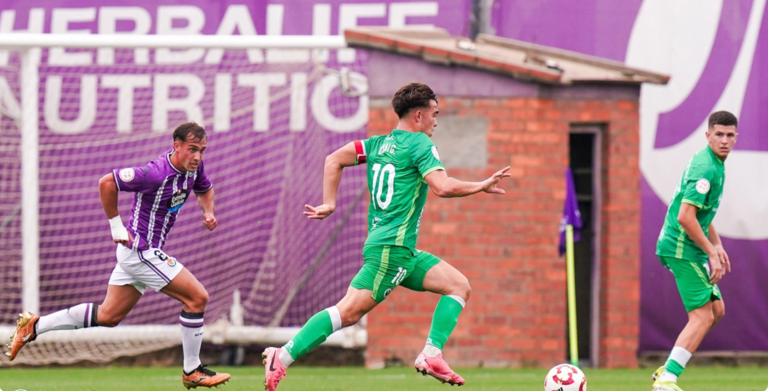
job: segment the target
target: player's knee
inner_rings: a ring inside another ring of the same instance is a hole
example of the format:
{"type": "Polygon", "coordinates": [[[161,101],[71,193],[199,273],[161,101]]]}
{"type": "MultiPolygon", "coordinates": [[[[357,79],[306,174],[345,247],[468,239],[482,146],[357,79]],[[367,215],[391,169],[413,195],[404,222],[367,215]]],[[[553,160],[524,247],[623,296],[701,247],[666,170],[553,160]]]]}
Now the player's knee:
{"type": "Polygon", "coordinates": [[[714,324],[715,320],[715,316],[713,311],[700,311],[696,314],[695,321],[703,327],[708,328],[714,324]]]}
{"type": "Polygon", "coordinates": [[[347,327],[353,325],[357,323],[361,317],[356,315],[357,314],[350,314],[352,315],[343,316],[341,317],[342,323],[341,322],[341,327],[347,327]]]}
{"type": "Polygon", "coordinates": [[[725,308],[722,306],[715,306],[713,309],[714,322],[715,324],[721,320],[724,317],[725,313],[725,308]]]}
{"type": "Polygon", "coordinates": [[[347,327],[355,324],[361,319],[365,312],[352,310],[348,310],[346,311],[340,311],[341,321],[341,327],[347,327]]]}
{"type": "Polygon", "coordinates": [[[719,322],[723,317],[725,313],[722,311],[723,312],[715,313],[714,315],[713,326],[719,322]]]}
{"type": "Polygon", "coordinates": [[[207,292],[204,287],[200,286],[198,290],[188,299],[183,303],[188,307],[187,311],[194,312],[204,312],[204,311],[209,300],[209,296],[207,292]]]}
{"type": "Polygon", "coordinates": [[[461,297],[466,301],[468,301],[471,295],[471,287],[469,282],[467,278],[463,274],[454,282],[455,290],[455,294],[461,297]]]}
{"type": "Polygon", "coordinates": [[[209,300],[209,294],[205,288],[201,287],[200,290],[193,299],[193,303],[189,306],[193,307],[196,312],[203,312],[209,300]]]}
{"type": "Polygon", "coordinates": [[[341,327],[347,327],[355,324],[367,313],[366,309],[360,306],[352,304],[354,305],[337,305],[337,309],[339,310],[339,314],[341,319],[341,327]]]}
{"type": "Polygon", "coordinates": [[[122,321],[123,317],[122,315],[112,314],[107,313],[107,314],[101,316],[97,318],[97,322],[98,326],[103,327],[114,327],[118,326],[121,321],[122,321]]]}

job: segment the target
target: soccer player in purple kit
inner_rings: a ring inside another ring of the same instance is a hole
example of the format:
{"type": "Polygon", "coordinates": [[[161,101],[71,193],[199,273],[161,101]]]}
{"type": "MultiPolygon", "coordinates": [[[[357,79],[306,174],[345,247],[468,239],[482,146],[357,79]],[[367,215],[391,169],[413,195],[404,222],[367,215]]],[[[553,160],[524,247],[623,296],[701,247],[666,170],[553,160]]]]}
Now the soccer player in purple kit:
{"type": "Polygon", "coordinates": [[[118,244],[116,251],[117,263],[110,278],[106,297],[102,304],[85,303],[44,316],[37,316],[28,312],[21,313],[6,356],[12,361],[24,345],[43,333],[54,330],[71,330],[98,326],[109,327],[117,326],[137,303],[147,286],[183,303],[180,319],[184,359],[182,380],[185,387],[189,388],[217,386],[229,380],[230,374],[213,372],[200,362],[199,355],[202,342],[203,315],[209,294],[198,280],[174,258],[164,253],[162,248],[180,210],[191,191],[195,192],[203,214],[203,224],[209,231],[218,227],[214,213],[214,192],[211,181],[206,174],[202,160],[207,144],[205,129],[192,121],[178,126],[173,133],[173,149],[165,152],[155,160],[141,167],[116,169],[99,180],[99,191],[102,205],[110,224],[113,241],[118,244]],[[118,212],[118,191],[135,192],[131,221],[126,229],[118,212]]]}

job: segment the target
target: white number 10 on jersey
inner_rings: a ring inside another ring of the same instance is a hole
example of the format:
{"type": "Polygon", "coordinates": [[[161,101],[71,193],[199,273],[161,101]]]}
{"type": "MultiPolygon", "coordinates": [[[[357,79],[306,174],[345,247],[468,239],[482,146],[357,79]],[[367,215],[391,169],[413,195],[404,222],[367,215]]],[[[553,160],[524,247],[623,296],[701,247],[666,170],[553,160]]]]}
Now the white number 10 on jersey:
{"type": "Polygon", "coordinates": [[[372,204],[380,209],[385,210],[390,204],[392,200],[394,192],[395,167],[391,164],[387,164],[382,168],[381,164],[375,163],[372,168],[374,174],[372,182],[371,196],[373,201],[372,204]],[[384,178],[386,173],[387,175],[387,186],[385,198],[382,200],[382,195],[384,184],[384,178]]]}

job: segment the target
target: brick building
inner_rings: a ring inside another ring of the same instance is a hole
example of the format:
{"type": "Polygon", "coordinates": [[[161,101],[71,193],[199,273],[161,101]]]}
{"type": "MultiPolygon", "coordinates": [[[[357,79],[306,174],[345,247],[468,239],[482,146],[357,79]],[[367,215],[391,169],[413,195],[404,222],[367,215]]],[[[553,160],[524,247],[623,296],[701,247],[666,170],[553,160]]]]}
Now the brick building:
{"type": "MultiPolygon", "coordinates": [[[[471,280],[472,295],[445,350],[448,361],[457,366],[546,366],[565,361],[567,346],[566,279],[565,257],[558,257],[559,225],[565,193],[564,170],[571,165],[586,226],[577,248],[577,280],[581,358],[603,367],[636,367],[639,322],[640,194],[638,104],[641,82],[667,83],[665,76],[626,67],[620,63],[505,39],[481,35],[475,44],[450,36],[442,30],[401,30],[360,28],[345,32],[349,45],[367,51],[370,107],[369,135],[388,134],[397,122],[389,101],[397,88],[414,80],[428,84],[438,94],[440,113],[434,139],[449,175],[466,180],[481,180],[504,166],[511,166],[512,179],[504,184],[506,196],[483,194],[457,199],[442,199],[430,194],[423,216],[418,247],[436,254],[459,269],[471,280]]],[[[367,363],[371,368],[398,361],[409,363],[422,348],[438,297],[400,289],[369,315],[367,363]]]]}

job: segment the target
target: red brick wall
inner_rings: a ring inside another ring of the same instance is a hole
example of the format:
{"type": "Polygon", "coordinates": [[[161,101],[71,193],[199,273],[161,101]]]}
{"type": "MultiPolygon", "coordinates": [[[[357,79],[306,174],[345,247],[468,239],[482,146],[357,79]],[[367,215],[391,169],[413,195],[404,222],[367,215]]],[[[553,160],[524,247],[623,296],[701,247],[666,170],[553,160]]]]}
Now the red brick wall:
{"type": "MultiPolygon", "coordinates": [[[[557,255],[558,228],[565,192],[563,173],[568,164],[568,134],[572,124],[599,124],[603,127],[602,176],[600,355],[600,365],[606,367],[633,367],[637,365],[636,354],[639,328],[639,224],[640,202],[638,156],[638,107],[636,101],[557,101],[534,98],[493,99],[464,99],[447,97],[440,100],[441,115],[484,116],[490,120],[487,134],[488,164],[484,169],[451,168],[448,175],[467,180],[480,180],[509,164],[512,179],[502,185],[508,192],[503,196],[481,194],[465,198],[441,199],[431,194],[424,212],[418,247],[437,255],[462,271],[471,280],[472,296],[444,350],[447,360],[456,366],[549,366],[566,360],[566,289],[565,260],[557,255]]],[[[422,348],[429,330],[438,295],[412,292],[400,287],[381,305],[369,315],[367,361],[372,367],[393,359],[410,363],[422,348]]],[[[370,135],[389,133],[398,121],[387,102],[373,101],[368,128],[370,135]]]]}

